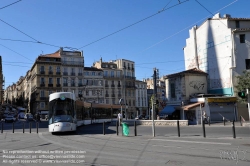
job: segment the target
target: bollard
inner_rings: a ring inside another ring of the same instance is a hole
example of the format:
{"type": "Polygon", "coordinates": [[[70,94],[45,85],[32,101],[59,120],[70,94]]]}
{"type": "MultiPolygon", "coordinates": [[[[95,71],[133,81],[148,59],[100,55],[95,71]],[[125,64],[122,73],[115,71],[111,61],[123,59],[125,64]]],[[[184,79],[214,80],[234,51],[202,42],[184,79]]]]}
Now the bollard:
{"type": "Polygon", "coordinates": [[[3,133],[3,121],[1,124],[1,133],[3,133]]]}
{"type": "Polygon", "coordinates": [[[180,137],[180,131],[179,120],[177,120],[177,125],[178,137],[180,137]]]}
{"type": "Polygon", "coordinates": [[[205,126],[205,121],[203,119],[202,123],[203,133],[203,137],[205,138],[206,137],[205,126]]]}
{"type": "Polygon", "coordinates": [[[23,121],[23,134],[25,131],[25,123],[23,121]]]}
{"type": "Polygon", "coordinates": [[[103,135],[105,135],[105,122],[103,122],[103,135]]]}
{"type": "Polygon", "coordinates": [[[136,121],[134,121],[134,135],[137,136],[137,130],[136,125],[137,127],[136,121]]]}
{"type": "Polygon", "coordinates": [[[31,134],[31,122],[29,122],[30,132],[31,134]]]}
{"type": "Polygon", "coordinates": [[[119,133],[118,121],[116,121],[116,130],[117,135],[118,137],[119,133]]]}
{"type": "Polygon", "coordinates": [[[38,132],[39,124],[40,123],[36,122],[37,134],[38,132]]]}
{"type": "Polygon", "coordinates": [[[13,134],[14,132],[14,121],[12,124],[13,134]]]}
{"type": "Polygon", "coordinates": [[[225,118],[223,116],[223,122],[225,127],[225,118]]]}
{"type": "Polygon", "coordinates": [[[235,127],[234,119],[232,125],[233,138],[236,138],[235,127]]]}

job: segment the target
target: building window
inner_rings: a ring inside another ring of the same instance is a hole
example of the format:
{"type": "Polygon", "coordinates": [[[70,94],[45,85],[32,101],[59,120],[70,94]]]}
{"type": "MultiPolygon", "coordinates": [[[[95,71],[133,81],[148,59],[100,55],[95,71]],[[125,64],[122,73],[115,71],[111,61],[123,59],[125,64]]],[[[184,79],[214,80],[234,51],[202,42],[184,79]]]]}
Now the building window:
{"type": "Polygon", "coordinates": [[[84,91],[86,92],[86,96],[89,96],[89,90],[84,91]]]}
{"type": "Polygon", "coordinates": [[[171,98],[175,98],[176,97],[175,90],[175,84],[173,83],[171,83],[171,98]]]}
{"type": "Polygon", "coordinates": [[[41,90],[40,93],[40,97],[44,97],[45,96],[44,91],[45,90],[41,90]]]}
{"type": "Polygon", "coordinates": [[[40,104],[40,108],[43,108],[44,110],[45,106],[45,102],[41,102],[40,104]]]}
{"type": "Polygon", "coordinates": [[[109,99],[106,99],[106,104],[109,104],[109,99]]]}
{"type": "Polygon", "coordinates": [[[111,77],[114,77],[114,71],[111,71],[111,77]]]}
{"type": "Polygon", "coordinates": [[[247,71],[249,68],[250,70],[250,59],[245,59],[245,63],[247,71]]]}
{"type": "Polygon", "coordinates": [[[104,76],[108,77],[106,76],[108,76],[108,71],[104,71],[104,76]]]}
{"type": "Polygon", "coordinates": [[[95,72],[92,72],[92,76],[95,76],[95,72]]]}
{"type": "Polygon", "coordinates": [[[234,22],[236,23],[236,28],[240,28],[240,22],[238,21],[234,22]]]}
{"type": "Polygon", "coordinates": [[[60,78],[57,78],[57,84],[60,84],[60,78]]]}
{"type": "Polygon", "coordinates": [[[41,84],[45,84],[45,80],[42,76],[41,80],[41,84]]]}
{"type": "Polygon", "coordinates": [[[120,77],[121,75],[121,71],[117,71],[117,77],[120,77]]]}
{"type": "Polygon", "coordinates": [[[41,66],[40,69],[40,71],[44,71],[44,66],[41,66]]]}
{"type": "Polygon", "coordinates": [[[53,84],[53,82],[52,78],[49,78],[49,84],[53,84]]]}
{"type": "Polygon", "coordinates": [[[49,66],[49,70],[51,73],[52,69],[52,66],[49,66]]]}
{"type": "Polygon", "coordinates": [[[57,72],[60,72],[60,66],[57,66],[57,72]]]}
{"type": "Polygon", "coordinates": [[[245,34],[241,34],[240,37],[240,43],[245,43],[245,34]]]}

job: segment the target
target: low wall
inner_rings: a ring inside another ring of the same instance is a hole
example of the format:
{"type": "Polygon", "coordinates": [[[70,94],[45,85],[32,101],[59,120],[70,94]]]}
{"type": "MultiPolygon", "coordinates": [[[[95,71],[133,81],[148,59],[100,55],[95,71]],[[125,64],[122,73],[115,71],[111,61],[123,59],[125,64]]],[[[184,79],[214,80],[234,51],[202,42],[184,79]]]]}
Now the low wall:
{"type": "MultiPolygon", "coordinates": [[[[177,120],[154,120],[155,126],[177,126],[177,120]]],[[[136,120],[136,123],[138,125],[152,125],[152,120],[136,120]]],[[[188,126],[188,120],[179,120],[179,125],[182,126],[188,126]]],[[[134,123],[135,120],[123,120],[123,122],[124,122],[131,126],[135,124],[134,123]]],[[[116,121],[118,120],[115,120],[111,121],[112,126],[113,125],[116,125],[116,121]]]]}

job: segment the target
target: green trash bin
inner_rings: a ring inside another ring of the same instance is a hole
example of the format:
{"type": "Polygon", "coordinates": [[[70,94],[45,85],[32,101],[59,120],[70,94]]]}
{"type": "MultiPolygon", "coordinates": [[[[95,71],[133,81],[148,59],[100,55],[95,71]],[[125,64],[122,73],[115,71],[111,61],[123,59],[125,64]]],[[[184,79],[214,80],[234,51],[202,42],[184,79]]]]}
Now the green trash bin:
{"type": "Polygon", "coordinates": [[[122,123],[123,131],[123,135],[128,136],[129,134],[129,125],[126,123],[122,123]]]}

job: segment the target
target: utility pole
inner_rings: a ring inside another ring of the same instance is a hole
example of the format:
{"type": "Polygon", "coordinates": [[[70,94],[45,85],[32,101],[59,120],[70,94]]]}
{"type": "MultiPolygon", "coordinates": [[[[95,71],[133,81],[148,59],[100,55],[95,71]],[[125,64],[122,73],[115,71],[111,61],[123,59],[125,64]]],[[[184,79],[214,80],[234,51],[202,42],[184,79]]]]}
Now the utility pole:
{"type": "Polygon", "coordinates": [[[248,107],[249,119],[249,123],[250,121],[250,107],[249,109],[250,105],[250,94],[249,89],[246,89],[247,95],[248,105],[247,103],[248,107]]]}
{"type": "Polygon", "coordinates": [[[152,129],[153,137],[155,137],[155,126],[154,121],[155,113],[154,115],[155,111],[155,107],[156,101],[157,92],[156,79],[156,68],[154,68],[153,80],[154,88],[154,97],[152,101],[151,100],[152,106],[152,129]]]}

